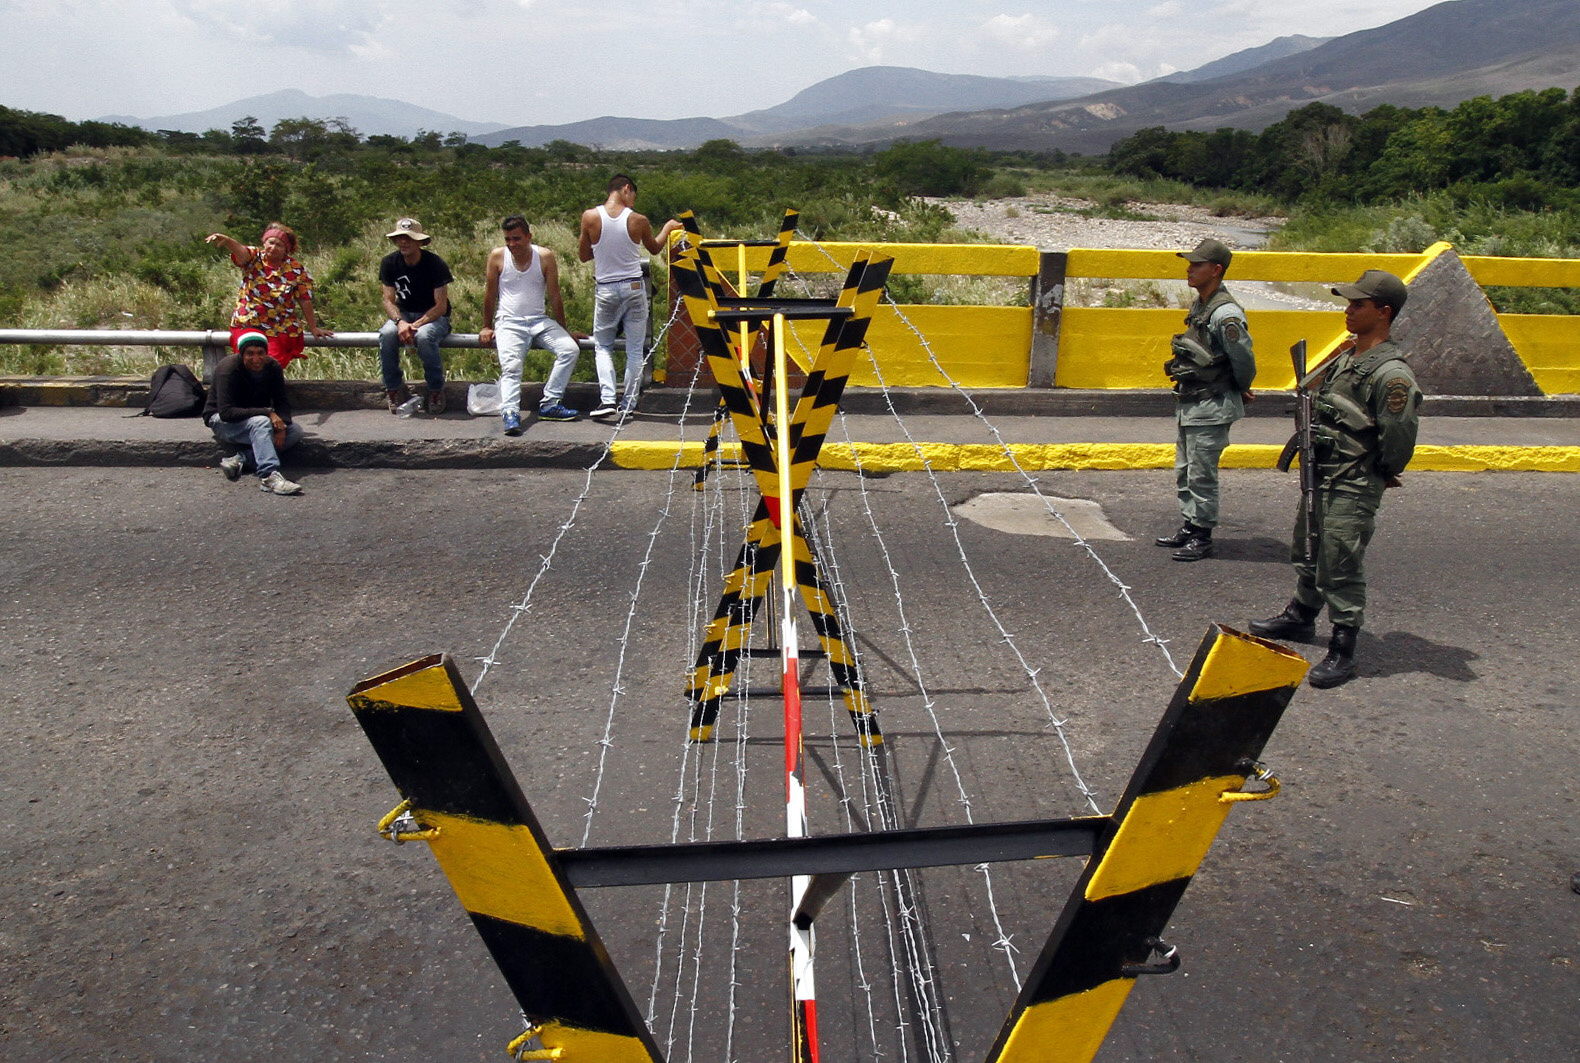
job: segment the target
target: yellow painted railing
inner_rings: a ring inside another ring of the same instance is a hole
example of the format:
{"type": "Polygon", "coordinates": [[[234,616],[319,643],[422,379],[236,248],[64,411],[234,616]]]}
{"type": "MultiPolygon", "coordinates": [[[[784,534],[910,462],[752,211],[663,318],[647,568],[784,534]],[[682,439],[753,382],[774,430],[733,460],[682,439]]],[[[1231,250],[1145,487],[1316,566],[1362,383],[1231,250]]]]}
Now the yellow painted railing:
{"type": "MultiPolygon", "coordinates": [[[[943,387],[953,381],[970,388],[1026,388],[1033,334],[1033,311],[1027,306],[885,304],[878,308],[867,335],[868,346],[879,354],[879,367],[863,357],[854,368],[849,381],[856,386],[943,387]]],[[[868,250],[894,259],[893,274],[1034,278],[1038,275],[1042,254],[1034,246],[1012,245],[804,242],[791,242],[786,262],[798,274],[846,274],[857,251],[868,250]]],[[[824,325],[820,322],[801,322],[790,325],[789,353],[801,363],[820,346],[824,325]]],[[[769,247],[746,247],[746,270],[759,274],[768,263],[769,247]]],[[[734,279],[735,250],[717,258],[721,270],[734,279]]]]}
{"type": "MultiPolygon", "coordinates": [[[[1067,308],[1062,314],[1056,385],[1075,388],[1151,388],[1163,386],[1162,365],[1167,358],[1169,337],[1180,329],[1182,315],[1178,310],[1067,308]]],[[[1351,281],[1366,269],[1387,269],[1409,282],[1450,245],[1437,244],[1420,254],[1332,254],[1248,251],[1235,253],[1231,281],[1248,280],[1329,285],[1351,281]]],[[[1580,316],[1501,314],[1499,324],[1545,394],[1580,392],[1580,316]]],[[[1343,337],[1342,316],[1332,311],[1257,311],[1249,315],[1258,351],[1282,352],[1304,337],[1318,358],[1343,337]]],[[[1180,276],[1180,259],[1169,250],[1070,250],[1065,275],[1070,278],[1154,279],[1180,276]]],[[[1480,285],[1580,287],[1580,260],[1467,257],[1461,260],[1480,285]]],[[[1292,386],[1291,371],[1281,358],[1259,359],[1258,388],[1283,389],[1292,386]]]]}
{"type": "MultiPolygon", "coordinates": [[[[1558,315],[1499,314],[1498,319],[1503,332],[1513,345],[1545,394],[1580,394],[1580,316],[1558,315]]],[[[1536,287],[1580,287],[1580,260],[1566,259],[1499,258],[1480,256],[1463,256],[1462,261],[1477,283],[1483,286],[1536,287]]]]}
{"type": "MultiPolygon", "coordinates": [[[[787,259],[790,268],[799,273],[847,273],[857,252],[867,250],[894,260],[892,273],[986,276],[1033,277],[1039,272],[1040,251],[1029,245],[928,244],[791,241],[787,259]]],[[[767,264],[770,247],[746,247],[746,265],[751,272],[760,272],[767,264]]],[[[731,251],[716,263],[727,272],[733,268],[735,251],[731,251]]]]}
{"type": "MultiPolygon", "coordinates": [[[[787,252],[790,268],[801,274],[844,273],[857,251],[866,248],[894,258],[894,274],[1017,277],[1032,280],[1027,306],[889,305],[880,306],[867,340],[880,359],[881,372],[869,362],[859,363],[850,380],[855,385],[945,386],[951,382],[970,388],[1022,388],[1037,383],[1033,364],[1035,343],[1044,338],[1052,360],[1054,386],[1089,389],[1158,389],[1168,386],[1163,370],[1171,335],[1182,330],[1182,309],[1062,307],[1064,281],[1077,278],[1181,279],[1183,265],[1174,250],[1069,250],[1056,277],[1048,275],[1048,259],[1061,257],[1022,245],[820,243],[795,240],[787,252]]],[[[1366,269],[1386,269],[1409,281],[1450,245],[1440,243],[1419,254],[1332,254],[1254,251],[1236,252],[1230,283],[1248,280],[1328,286],[1350,282],[1366,269]]],[[[1503,331],[1545,394],[1580,393],[1580,316],[1500,314],[1503,331]]],[[[1249,316],[1258,351],[1280,354],[1301,338],[1307,340],[1315,359],[1344,338],[1343,317],[1335,310],[1255,310],[1249,316]]],[[[1482,286],[1580,287],[1580,260],[1466,256],[1461,261],[1482,286]]],[[[1293,384],[1286,358],[1260,358],[1258,389],[1287,389],[1293,384]]],[[[792,352],[817,349],[822,326],[806,322],[792,329],[792,352]]],[[[767,264],[768,248],[747,248],[746,268],[757,273],[767,264]]]]}

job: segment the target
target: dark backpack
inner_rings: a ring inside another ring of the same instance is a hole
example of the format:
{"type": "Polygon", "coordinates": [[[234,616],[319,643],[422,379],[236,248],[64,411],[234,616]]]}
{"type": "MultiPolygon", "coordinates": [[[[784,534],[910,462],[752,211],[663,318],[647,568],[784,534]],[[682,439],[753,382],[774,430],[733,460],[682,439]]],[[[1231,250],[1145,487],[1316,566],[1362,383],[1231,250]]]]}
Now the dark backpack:
{"type": "Polygon", "coordinates": [[[162,365],[154,371],[150,380],[148,400],[142,415],[164,418],[173,418],[201,415],[206,397],[205,390],[190,368],[185,364],[162,365]]]}

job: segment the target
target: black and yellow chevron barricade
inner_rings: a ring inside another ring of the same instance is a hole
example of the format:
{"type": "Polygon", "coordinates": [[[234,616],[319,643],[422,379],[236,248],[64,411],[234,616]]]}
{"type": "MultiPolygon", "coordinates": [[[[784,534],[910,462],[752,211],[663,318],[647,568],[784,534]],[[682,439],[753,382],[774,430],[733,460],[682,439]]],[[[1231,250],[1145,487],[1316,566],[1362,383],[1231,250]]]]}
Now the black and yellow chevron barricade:
{"type": "Polygon", "coordinates": [[[572,1063],[659,1063],[661,1055],[521,793],[468,690],[449,659],[436,654],[359,683],[348,696],[349,704],[404,801],[379,827],[396,841],[425,839],[531,1025],[520,1041],[537,1040],[543,1048],[527,1050],[516,1058],[564,1059],[572,1063]]]}
{"type": "MultiPolygon", "coordinates": [[[[743,260],[738,270],[736,289],[743,291],[745,284],[744,252],[747,247],[771,245],[768,262],[760,275],[755,297],[760,300],[772,297],[778,280],[787,268],[789,245],[795,234],[799,213],[792,209],[786,209],[777,238],[773,241],[710,241],[705,239],[694,213],[688,210],[681,215],[682,226],[688,237],[688,247],[694,254],[704,282],[712,292],[715,303],[720,304],[728,297],[728,288],[711,251],[734,249],[741,254],[743,260]]],[[[694,488],[701,490],[712,467],[722,464],[717,457],[724,422],[730,414],[722,399],[717,405],[704,445],[702,458],[694,477],[694,488]]],[[[737,357],[746,367],[758,330],[738,335],[734,340],[737,357]]]]}
{"type": "Polygon", "coordinates": [[[1170,970],[1178,962],[1160,936],[1234,803],[1273,795],[1277,785],[1256,793],[1242,789],[1252,775],[1269,778],[1255,763],[1309,665],[1302,657],[1273,643],[1218,626],[1205,638],[1115,811],[1109,840],[1096,849],[988,1056],[988,1063],[1083,1063],[1096,1054],[1138,976],[1170,970]]]}
{"type": "Polygon", "coordinates": [[[988,1056],[987,1063],[1086,1063],[1095,1056],[1137,977],[1179,966],[1160,936],[1234,803],[1273,796],[1278,783],[1257,761],[1308,666],[1303,658],[1274,644],[1218,626],[1209,630],[1112,815],[791,838],[552,850],[449,658],[430,656],[357,684],[347,700],[404,800],[379,826],[392,840],[427,841],[531,1024],[512,1049],[536,1042],[516,1058],[586,1063],[657,1063],[662,1058],[574,893],[579,888],[814,876],[796,920],[810,924],[851,873],[1075,856],[1089,860],[988,1056]],[[1267,785],[1247,791],[1253,776],[1267,785]]]}
{"type": "Polygon", "coordinates": [[[832,593],[795,514],[888,275],[891,260],[859,254],[837,300],[728,300],[721,306],[716,287],[708,282],[703,254],[685,254],[674,264],[674,277],[720,391],[721,404],[729,413],[762,495],[734,569],[727,579],[718,609],[707,627],[687,694],[692,704],[691,737],[698,741],[710,740],[722,698],[728,691],[753,620],[766,593],[785,537],[791,542],[798,588],[859,735],[865,744],[881,743],[881,734],[861,680],[852,645],[840,625],[832,593]],[[809,365],[806,382],[788,426],[769,426],[748,372],[736,355],[723,323],[730,320],[759,325],[776,315],[828,319],[823,340],[809,365]],[[788,431],[791,456],[791,499],[781,499],[777,457],[769,438],[769,431],[788,431]]]}

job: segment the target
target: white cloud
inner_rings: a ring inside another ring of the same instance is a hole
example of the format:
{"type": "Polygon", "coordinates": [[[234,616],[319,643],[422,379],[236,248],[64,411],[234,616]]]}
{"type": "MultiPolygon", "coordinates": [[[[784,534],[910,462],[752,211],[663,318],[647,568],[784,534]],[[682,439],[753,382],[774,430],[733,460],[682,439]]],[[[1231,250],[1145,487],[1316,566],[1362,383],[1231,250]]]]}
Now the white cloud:
{"type": "Polygon", "coordinates": [[[1142,81],[1142,74],[1140,70],[1135,64],[1121,61],[1110,61],[1099,65],[1091,72],[1093,76],[1127,84],[1134,84],[1142,81]]]}
{"type": "Polygon", "coordinates": [[[1048,47],[1059,35],[1059,28],[1049,20],[1037,15],[1028,13],[1019,15],[999,14],[982,24],[982,29],[988,37],[1000,44],[1029,51],[1048,47]]]}
{"type": "Polygon", "coordinates": [[[806,8],[783,2],[771,2],[756,5],[756,10],[766,17],[796,26],[809,26],[820,25],[820,20],[806,8]]]}
{"type": "Polygon", "coordinates": [[[1148,8],[1145,13],[1150,18],[1155,18],[1159,19],[1172,18],[1182,15],[1186,9],[1182,0],[1163,0],[1165,1],[1148,8]]]}
{"type": "Polygon", "coordinates": [[[890,58],[895,49],[914,42],[922,37],[922,32],[917,26],[899,23],[889,17],[850,28],[847,32],[847,41],[853,54],[870,64],[881,64],[890,58]]]}
{"type": "Polygon", "coordinates": [[[243,48],[250,42],[281,45],[313,52],[336,53],[367,45],[374,40],[385,17],[381,5],[366,3],[361,0],[276,0],[272,3],[258,3],[253,0],[174,0],[172,8],[200,27],[235,38],[237,45],[243,48]]]}

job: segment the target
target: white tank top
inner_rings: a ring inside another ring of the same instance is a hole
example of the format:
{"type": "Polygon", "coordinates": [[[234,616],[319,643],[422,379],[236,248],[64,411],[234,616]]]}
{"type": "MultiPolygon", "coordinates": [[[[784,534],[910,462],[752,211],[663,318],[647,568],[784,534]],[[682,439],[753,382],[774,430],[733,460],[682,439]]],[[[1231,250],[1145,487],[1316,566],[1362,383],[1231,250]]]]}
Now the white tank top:
{"type": "Polygon", "coordinates": [[[542,267],[543,247],[532,245],[532,263],[524,270],[517,268],[509,248],[504,249],[502,266],[499,278],[499,296],[495,320],[524,320],[545,314],[545,284],[542,267]]]}
{"type": "Polygon", "coordinates": [[[632,212],[630,208],[623,208],[617,217],[610,218],[604,205],[598,208],[601,222],[599,238],[593,247],[596,283],[609,283],[635,280],[641,277],[641,266],[646,253],[646,248],[631,238],[628,229],[628,218],[632,212]]]}

